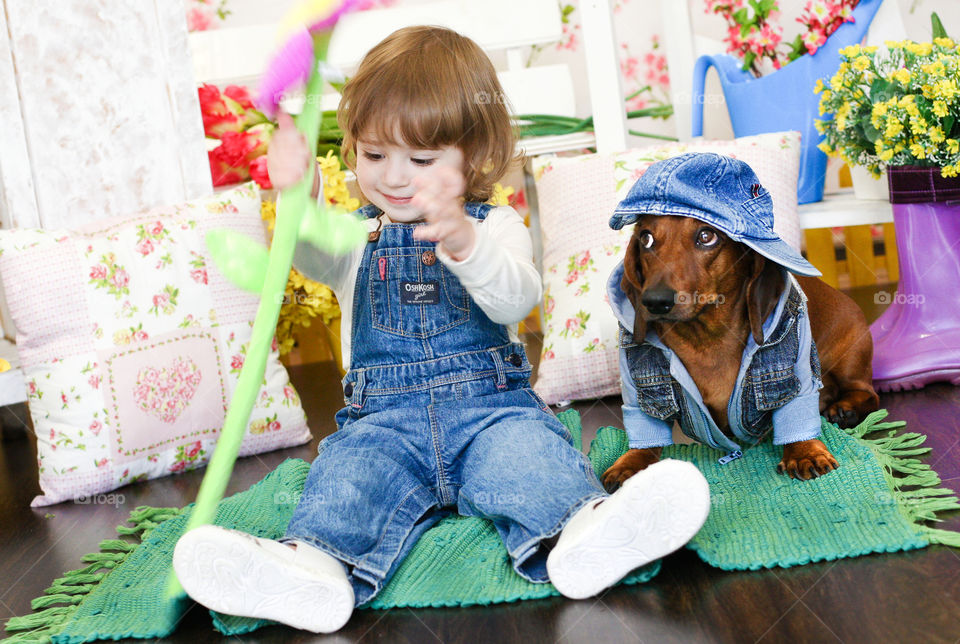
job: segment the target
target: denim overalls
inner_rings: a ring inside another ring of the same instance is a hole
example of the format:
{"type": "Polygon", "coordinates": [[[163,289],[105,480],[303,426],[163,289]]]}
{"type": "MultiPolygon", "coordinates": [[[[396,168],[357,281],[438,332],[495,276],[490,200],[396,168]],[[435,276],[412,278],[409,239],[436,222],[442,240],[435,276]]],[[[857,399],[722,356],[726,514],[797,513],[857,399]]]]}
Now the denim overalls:
{"type": "MultiPolygon", "coordinates": [[[[546,551],[539,542],[556,534],[580,507],[605,493],[585,456],[572,446],[569,433],[528,385],[531,369],[522,344],[511,343],[506,328],[489,320],[456,278],[434,254],[434,242],[413,240],[414,224],[385,224],[365,248],[354,291],[351,368],[342,381],[346,405],[336,416],[338,431],[321,442],[284,540],[306,541],[345,563],[359,605],[371,599],[389,579],[422,533],[450,513],[491,518],[502,539],[517,572],[532,582],[547,582],[546,551]]],[[[467,203],[466,214],[483,221],[491,206],[467,203]]],[[[368,218],[381,215],[375,206],[360,209],[368,218]]]]}

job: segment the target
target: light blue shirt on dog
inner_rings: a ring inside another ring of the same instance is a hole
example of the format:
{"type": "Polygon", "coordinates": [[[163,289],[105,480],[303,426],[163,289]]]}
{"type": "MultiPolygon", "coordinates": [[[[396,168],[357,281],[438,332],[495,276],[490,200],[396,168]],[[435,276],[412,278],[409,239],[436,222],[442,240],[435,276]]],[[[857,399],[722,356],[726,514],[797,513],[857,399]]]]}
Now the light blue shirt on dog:
{"type": "Polygon", "coordinates": [[[672,445],[672,425],[676,420],[686,436],[731,454],[758,442],[772,429],[774,444],[780,445],[819,437],[821,428],[819,411],[820,367],[807,313],[806,297],[793,277],[784,269],[785,287],[775,308],[763,324],[764,345],[758,345],[750,334],[742,355],[740,369],[727,409],[730,428],[736,441],[725,435],[714,422],[694,381],[677,355],[664,345],[652,329],[639,344],[632,336],[635,312],[632,304],[620,287],[624,268],[622,262],[613,271],[607,283],[608,299],[620,324],[620,367],[624,424],[631,449],[672,445]]]}

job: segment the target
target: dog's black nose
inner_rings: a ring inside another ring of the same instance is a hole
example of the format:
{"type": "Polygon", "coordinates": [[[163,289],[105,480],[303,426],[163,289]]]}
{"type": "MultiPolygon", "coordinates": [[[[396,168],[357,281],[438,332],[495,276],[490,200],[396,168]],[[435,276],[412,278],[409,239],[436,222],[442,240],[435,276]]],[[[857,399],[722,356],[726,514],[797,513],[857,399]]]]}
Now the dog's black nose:
{"type": "Polygon", "coordinates": [[[653,315],[662,315],[667,313],[674,307],[676,300],[676,292],[671,289],[652,289],[644,292],[641,297],[641,301],[645,308],[653,315]]]}

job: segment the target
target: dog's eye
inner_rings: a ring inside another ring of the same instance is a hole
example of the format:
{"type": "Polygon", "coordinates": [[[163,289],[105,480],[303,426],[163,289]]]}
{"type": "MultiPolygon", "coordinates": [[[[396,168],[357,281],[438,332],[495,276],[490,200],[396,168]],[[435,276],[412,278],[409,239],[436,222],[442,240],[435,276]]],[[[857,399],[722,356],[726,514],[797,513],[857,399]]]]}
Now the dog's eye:
{"type": "Polygon", "coordinates": [[[644,248],[649,249],[653,246],[654,242],[653,235],[648,231],[642,231],[639,236],[639,242],[644,248]]]}
{"type": "Polygon", "coordinates": [[[714,230],[707,228],[701,228],[697,234],[697,243],[704,247],[712,247],[719,241],[719,237],[714,230]]]}

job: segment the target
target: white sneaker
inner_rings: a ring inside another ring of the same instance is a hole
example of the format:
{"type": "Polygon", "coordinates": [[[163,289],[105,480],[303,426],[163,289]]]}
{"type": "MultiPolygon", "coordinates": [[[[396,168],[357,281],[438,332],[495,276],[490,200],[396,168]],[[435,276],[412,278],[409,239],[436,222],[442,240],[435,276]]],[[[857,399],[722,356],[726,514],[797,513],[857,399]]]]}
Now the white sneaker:
{"type": "Polygon", "coordinates": [[[173,563],[178,579],[190,597],[206,607],[226,614],[268,619],[315,633],[328,633],[338,630],[348,622],[354,607],[354,593],[343,566],[337,559],[310,545],[298,542],[296,549],[279,542],[216,526],[206,525],[192,530],[180,538],[174,550],[173,563]]]}
{"type": "Polygon", "coordinates": [[[594,501],[577,511],[561,532],[556,545],[547,557],[547,569],[550,580],[560,593],[569,598],[578,599],[589,597],[614,584],[635,568],[661,558],[683,546],[696,534],[705,521],[710,507],[709,485],[695,465],[681,461],[668,459],[656,463],[631,477],[615,492],[601,503],[594,501]]]}

